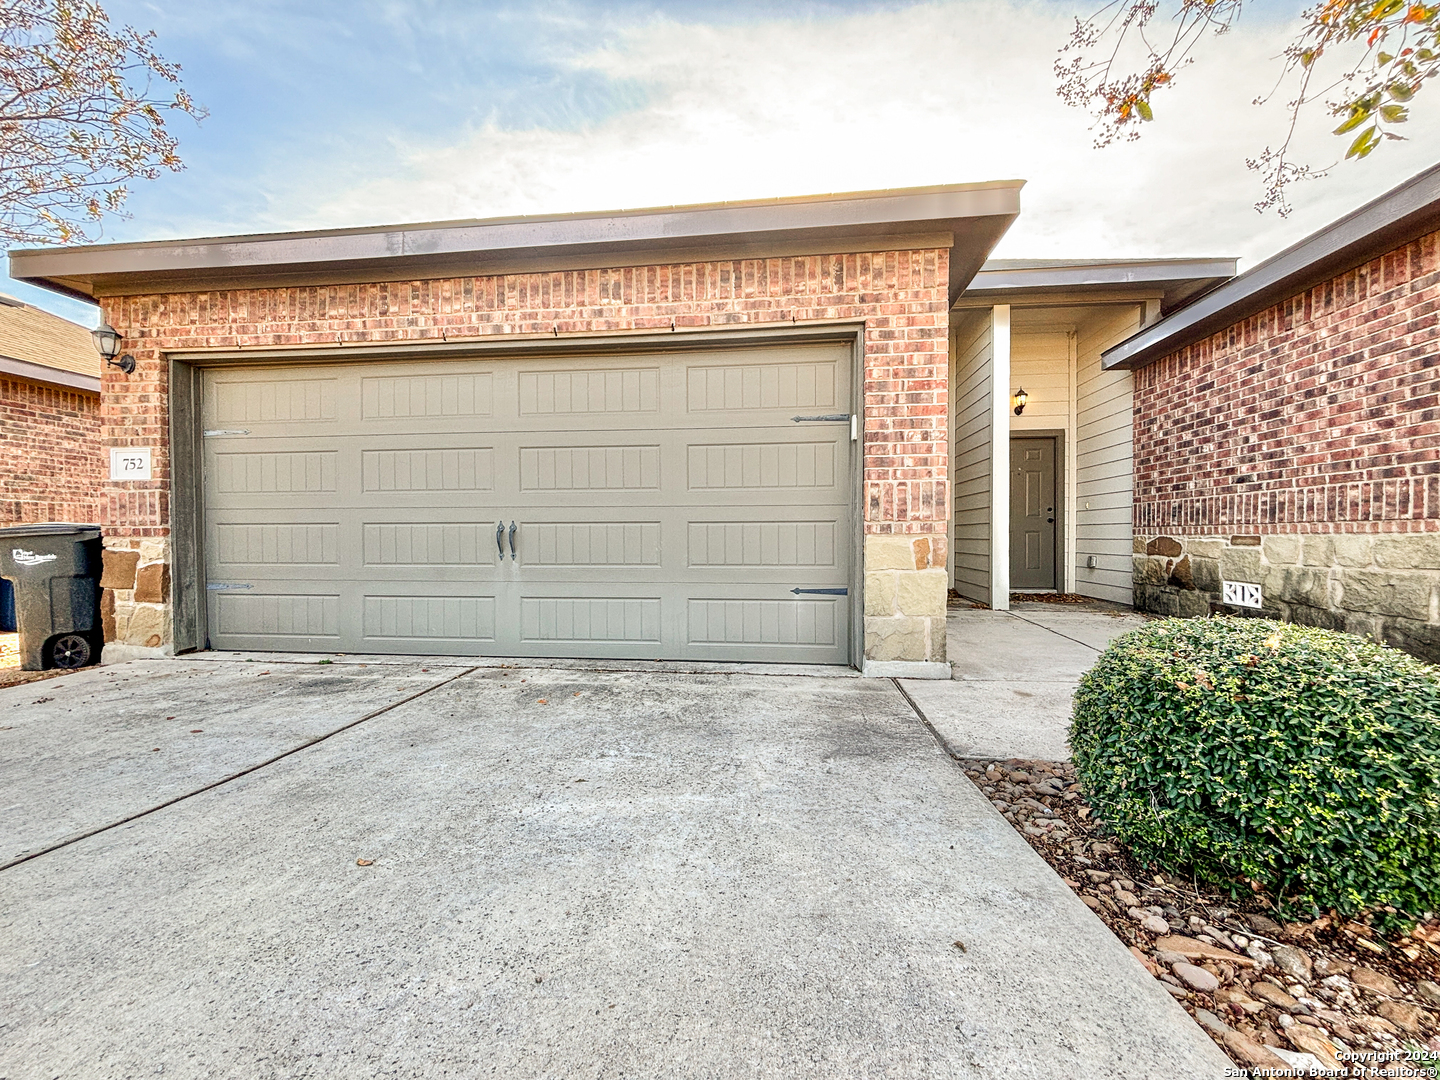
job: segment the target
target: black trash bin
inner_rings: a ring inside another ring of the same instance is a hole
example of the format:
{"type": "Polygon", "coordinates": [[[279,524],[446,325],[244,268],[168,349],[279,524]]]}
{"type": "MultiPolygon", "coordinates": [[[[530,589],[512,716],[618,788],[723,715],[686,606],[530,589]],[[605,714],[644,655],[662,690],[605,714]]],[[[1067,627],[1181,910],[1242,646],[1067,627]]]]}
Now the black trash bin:
{"type": "Polygon", "coordinates": [[[97,526],[56,523],[0,527],[0,573],[13,587],[22,669],[79,668],[97,660],[102,646],[99,595],[102,560],[100,530],[97,526]]]}

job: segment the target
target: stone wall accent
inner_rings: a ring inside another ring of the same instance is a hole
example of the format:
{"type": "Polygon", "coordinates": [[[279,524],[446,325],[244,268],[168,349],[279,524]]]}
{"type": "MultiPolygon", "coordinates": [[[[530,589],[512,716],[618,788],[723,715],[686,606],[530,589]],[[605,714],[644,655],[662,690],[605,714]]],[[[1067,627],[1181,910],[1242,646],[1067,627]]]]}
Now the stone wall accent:
{"type": "Polygon", "coordinates": [[[167,656],[173,653],[169,565],[169,539],[153,537],[138,538],[106,535],[104,539],[101,610],[105,644],[102,659],[105,664],[150,656],[167,656]]]}
{"type": "Polygon", "coordinates": [[[1440,533],[1420,534],[1296,534],[1136,537],[1134,560],[1136,607],[1159,614],[1192,616],[1221,612],[1252,614],[1355,633],[1401,648],[1431,662],[1440,663],[1440,533]],[[1259,613],[1224,606],[1222,581],[1258,583],[1262,586],[1264,607],[1259,613]]]}
{"type": "Polygon", "coordinates": [[[100,395],[0,375],[0,513],[0,525],[54,521],[88,524],[96,522],[98,489],[104,472],[101,446],[100,395]]]}
{"type": "Polygon", "coordinates": [[[866,659],[878,661],[905,660],[944,661],[948,579],[945,538],[872,535],[866,538],[864,550],[864,580],[866,659]]]}
{"type": "MultiPolygon", "coordinates": [[[[862,510],[867,540],[887,535],[930,544],[925,568],[918,568],[912,551],[910,573],[943,567],[949,515],[946,420],[948,404],[948,249],[940,248],[840,255],[822,255],[328,286],[243,289],[103,298],[104,318],[119,330],[138,367],[129,377],[107,368],[102,381],[102,444],[152,447],[153,482],[103,484],[99,512],[108,538],[129,543],[169,536],[168,352],[174,350],[445,341],[525,337],[553,340],[567,335],[848,321],[864,323],[863,388],[864,404],[862,510]]],[[[866,634],[866,651],[909,660],[943,659],[944,635],[890,630],[866,634]]],[[[116,641],[142,647],[155,634],[147,622],[128,630],[124,591],[115,591],[116,641]]],[[[905,604],[929,611],[933,604],[927,583],[923,603],[907,591],[905,604]]]]}

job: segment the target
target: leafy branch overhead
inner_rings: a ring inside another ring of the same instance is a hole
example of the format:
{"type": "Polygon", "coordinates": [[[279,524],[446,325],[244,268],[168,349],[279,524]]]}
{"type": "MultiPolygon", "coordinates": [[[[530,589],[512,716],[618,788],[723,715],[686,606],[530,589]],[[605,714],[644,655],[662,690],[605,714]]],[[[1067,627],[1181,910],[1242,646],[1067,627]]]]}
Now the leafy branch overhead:
{"type": "MultiPolygon", "coordinates": [[[[1333,133],[1346,139],[1346,158],[1365,158],[1385,140],[1404,138],[1395,129],[1409,118],[1408,105],[1427,81],[1440,73],[1440,3],[1432,5],[1395,0],[1324,0],[1301,15],[1299,32],[1282,55],[1275,91],[1256,100],[1261,104],[1282,86],[1294,86],[1294,97],[1287,102],[1288,124],[1279,149],[1266,148],[1246,164],[1263,175],[1265,194],[1255,207],[1289,213],[1284,190],[1292,182],[1325,173],[1291,161],[1288,155],[1299,117],[1318,101],[1340,122],[1333,133]]],[[[1156,117],[1155,94],[1174,83],[1204,39],[1226,34],[1240,19],[1245,0],[1112,0],[1087,20],[1079,20],[1055,64],[1059,96],[1068,104],[1089,110],[1096,119],[1096,146],[1138,138],[1141,126],[1156,117]]]]}
{"type": "Polygon", "coordinates": [[[182,113],[198,120],[206,115],[179,84],[180,68],[154,51],[154,32],[141,32],[128,26],[112,31],[105,10],[89,0],[0,0],[0,239],[9,243],[66,243],[90,240],[104,214],[122,212],[131,179],[156,179],[163,170],[178,171],[177,140],[166,127],[166,114],[182,113]]]}

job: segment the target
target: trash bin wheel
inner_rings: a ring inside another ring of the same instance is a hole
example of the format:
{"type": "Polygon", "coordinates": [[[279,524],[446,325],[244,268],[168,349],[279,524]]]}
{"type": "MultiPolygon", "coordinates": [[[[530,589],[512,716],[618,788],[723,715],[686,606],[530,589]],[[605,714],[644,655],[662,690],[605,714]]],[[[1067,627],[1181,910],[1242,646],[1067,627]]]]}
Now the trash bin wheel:
{"type": "Polygon", "coordinates": [[[52,659],[54,667],[64,669],[78,669],[89,663],[92,653],[92,646],[87,638],[78,634],[66,634],[56,639],[51,646],[52,659]]]}

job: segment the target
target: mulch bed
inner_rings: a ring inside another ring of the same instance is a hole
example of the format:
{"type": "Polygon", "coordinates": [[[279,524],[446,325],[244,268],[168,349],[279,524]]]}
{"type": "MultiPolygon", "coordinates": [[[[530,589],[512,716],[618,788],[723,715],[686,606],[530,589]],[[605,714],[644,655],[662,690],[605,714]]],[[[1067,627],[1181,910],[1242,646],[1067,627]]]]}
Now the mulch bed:
{"type": "Polygon", "coordinates": [[[1253,893],[1240,900],[1138,862],[1095,821],[1079,787],[1073,763],[963,760],[967,774],[1014,827],[1240,1067],[1285,1069],[1308,1064],[1305,1053],[1338,1076],[1383,1075],[1363,1069],[1408,1069],[1411,1076],[1434,1076],[1440,1063],[1440,918],[1433,917],[1406,936],[1382,933],[1366,921],[1325,917],[1309,922],[1278,921],[1271,899],[1253,893]]]}

